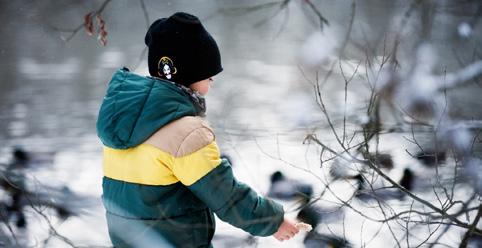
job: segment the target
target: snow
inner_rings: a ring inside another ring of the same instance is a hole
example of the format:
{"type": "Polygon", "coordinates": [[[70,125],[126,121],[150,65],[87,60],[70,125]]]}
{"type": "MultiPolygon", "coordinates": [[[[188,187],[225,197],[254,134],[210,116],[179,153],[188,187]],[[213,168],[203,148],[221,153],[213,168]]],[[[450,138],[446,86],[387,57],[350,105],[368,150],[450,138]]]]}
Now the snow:
{"type": "Polygon", "coordinates": [[[470,37],[472,34],[472,30],[473,32],[471,25],[465,22],[463,22],[459,24],[457,28],[458,33],[461,37],[466,38],[470,37]]]}
{"type": "Polygon", "coordinates": [[[301,48],[300,52],[299,57],[303,65],[313,68],[327,62],[330,57],[335,55],[336,49],[339,43],[332,34],[333,33],[326,31],[331,29],[325,29],[325,33],[318,31],[310,35],[301,48]]]}
{"type": "MultiPolygon", "coordinates": [[[[237,101],[236,112],[221,114],[227,102],[210,95],[208,111],[217,116],[230,117],[235,121],[214,120],[215,131],[224,132],[216,128],[227,127],[221,124],[226,121],[228,132],[217,136],[222,151],[233,157],[233,169],[237,178],[251,186],[262,195],[266,195],[269,187],[269,176],[275,171],[281,171],[291,179],[313,184],[315,196],[319,195],[331,179],[329,172],[330,168],[337,167],[338,160],[320,165],[319,158],[320,148],[313,144],[303,144],[303,138],[308,134],[314,133],[322,141],[332,147],[339,147],[330,131],[317,125],[317,129],[310,127],[321,115],[311,95],[304,95],[299,89],[303,86],[293,78],[299,72],[297,68],[252,60],[246,66],[247,76],[239,78],[230,74],[221,78],[247,87],[238,87],[235,96],[245,101],[237,101]],[[306,115],[305,112],[313,112],[314,116],[306,115]],[[239,137],[232,133],[240,133],[239,137]]],[[[33,176],[39,181],[52,186],[66,185],[75,192],[88,195],[95,199],[96,204],[86,213],[78,217],[73,217],[62,223],[53,216],[53,223],[60,234],[64,235],[79,245],[110,245],[108,237],[104,209],[100,200],[101,190],[101,145],[94,133],[80,135],[74,130],[68,130],[68,137],[53,139],[36,136],[26,137],[27,148],[38,147],[57,149],[52,167],[47,170],[38,170],[33,176]],[[73,138],[75,145],[63,145],[71,143],[73,138]]],[[[376,220],[381,219],[382,213],[365,202],[351,200],[357,186],[355,181],[342,180],[330,184],[330,189],[316,205],[328,208],[340,206],[340,200],[349,202],[353,208],[343,207],[341,219],[333,223],[322,223],[316,230],[323,233],[345,234],[347,239],[356,247],[367,245],[378,247],[395,244],[387,224],[368,220],[352,209],[362,209],[362,213],[376,220]]],[[[223,222],[218,219],[216,233],[213,243],[216,247],[237,247],[243,244],[247,247],[303,247],[304,232],[289,241],[280,243],[272,237],[251,239],[246,233],[223,222]]],[[[405,149],[414,149],[414,145],[395,134],[386,134],[380,142],[381,152],[388,152],[394,157],[395,169],[385,172],[391,177],[400,178],[404,167],[410,167],[418,175],[425,175],[424,180],[429,180],[437,176],[417,166],[417,162],[406,153],[405,149]]],[[[40,241],[48,236],[48,228],[43,220],[30,211],[28,234],[32,243],[36,240],[40,241]]],[[[353,106],[363,98],[357,88],[348,93],[350,102],[347,108],[350,115],[358,116],[361,124],[368,122],[370,118],[353,106]]],[[[344,103],[340,99],[344,92],[334,89],[330,94],[331,102],[327,102],[327,106],[339,117],[344,103]]],[[[390,207],[388,215],[410,208],[410,201],[391,200],[387,203],[390,207]]],[[[456,129],[453,134],[459,147],[466,147],[470,132],[456,129]]],[[[288,216],[293,219],[297,214],[295,201],[278,201],[283,204],[288,216]]],[[[344,173],[352,175],[362,170],[362,165],[346,163],[343,167],[344,173]]],[[[48,243],[48,247],[65,247],[65,243],[53,237],[48,243]]],[[[420,73],[415,75],[422,78],[431,73],[430,66],[419,68],[420,73]]],[[[58,115],[48,116],[48,125],[58,124],[58,115]]],[[[467,195],[468,189],[456,187],[455,195],[467,195]]],[[[452,234],[443,237],[441,241],[455,244],[452,234]]],[[[390,222],[390,224],[397,234],[403,234],[403,229],[390,222]]],[[[416,229],[413,234],[423,238],[427,231],[416,229]]],[[[89,111],[95,111],[96,102],[88,101],[89,111]]],[[[418,195],[425,199],[430,197],[430,192],[421,191],[418,195]]],[[[430,83],[422,86],[427,93],[433,90],[430,83]]],[[[441,168],[445,174],[453,171],[453,167],[441,168]]],[[[377,185],[384,185],[380,178],[373,178],[377,185]]],[[[350,124],[347,128],[355,129],[356,125],[350,124]]],[[[23,112],[22,107],[18,107],[17,112],[23,112]]],[[[219,87],[230,87],[229,83],[219,87]]],[[[341,125],[336,125],[339,132],[341,125]]],[[[438,204],[434,198],[433,203],[438,204]]]]}

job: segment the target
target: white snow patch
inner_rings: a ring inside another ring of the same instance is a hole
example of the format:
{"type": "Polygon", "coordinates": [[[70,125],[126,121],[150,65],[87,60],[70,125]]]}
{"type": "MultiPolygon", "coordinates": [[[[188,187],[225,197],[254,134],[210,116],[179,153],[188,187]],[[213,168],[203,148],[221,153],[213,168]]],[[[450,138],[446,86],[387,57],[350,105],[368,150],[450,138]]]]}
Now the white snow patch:
{"type": "Polygon", "coordinates": [[[299,56],[302,64],[311,68],[316,67],[322,64],[327,61],[330,57],[334,55],[337,47],[339,43],[333,33],[326,29],[324,33],[318,31],[309,36],[305,43],[302,45],[299,56]]]}
{"type": "Polygon", "coordinates": [[[460,150],[463,151],[468,151],[470,148],[473,136],[472,135],[467,129],[455,129],[457,130],[453,130],[451,139],[453,142],[455,147],[460,150]]]}
{"type": "Polygon", "coordinates": [[[472,34],[472,28],[469,23],[463,22],[459,24],[457,28],[458,33],[461,37],[466,38],[470,37],[472,34]]]}

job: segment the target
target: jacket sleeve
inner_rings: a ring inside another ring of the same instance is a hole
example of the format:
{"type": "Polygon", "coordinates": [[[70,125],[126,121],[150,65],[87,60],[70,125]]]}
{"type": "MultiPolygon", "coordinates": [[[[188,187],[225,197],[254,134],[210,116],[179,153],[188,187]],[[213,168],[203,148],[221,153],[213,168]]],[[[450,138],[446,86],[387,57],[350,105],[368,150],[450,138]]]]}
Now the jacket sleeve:
{"type": "Polygon", "coordinates": [[[173,161],[172,170],[175,176],[185,185],[215,213],[220,219],[246,231],[255,236],[269,236],[276,232],[283,221],[284,217],[284,211],[281,205],[269,199],[260,196],[247,185],[236,180],[228,160],[220,159],[220,154],[214,138],[211,143],[188,155],[177,158],[173,161]]]}

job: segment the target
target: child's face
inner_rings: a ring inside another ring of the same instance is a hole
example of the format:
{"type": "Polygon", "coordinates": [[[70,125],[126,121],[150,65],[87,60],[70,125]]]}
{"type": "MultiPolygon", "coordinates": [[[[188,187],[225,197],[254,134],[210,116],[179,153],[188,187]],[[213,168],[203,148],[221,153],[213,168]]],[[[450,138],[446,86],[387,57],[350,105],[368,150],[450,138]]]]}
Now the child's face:
{"type": "Polygon", "coordinates": [[[214,82],[212,78],[207,78],[209,79],[202,80],[192,84],[190,86],[191,89],[196,91],[203,95],[203,96],[207,94],[210,88],[212,83],[214,82]]]}

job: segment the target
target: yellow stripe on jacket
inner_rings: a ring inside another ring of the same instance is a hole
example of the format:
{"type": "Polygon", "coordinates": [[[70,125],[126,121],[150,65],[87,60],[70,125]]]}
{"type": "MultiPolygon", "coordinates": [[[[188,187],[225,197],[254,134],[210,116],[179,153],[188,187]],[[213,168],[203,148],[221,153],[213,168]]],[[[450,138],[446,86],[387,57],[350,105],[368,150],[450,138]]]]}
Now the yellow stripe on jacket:
{"type": "Polygon", "coordinates": [[[136,147],[128,149],[114,149],[104,146],[103,163],[104,176],[121,181],[146,185],[168,185],[173,184],[179,181],[173,174],[168,164],[170,164],[171,156],[155,147],[147,144],[142,144],[136,147]]]}
{"type": "Polygon", "coordinates": [[[211,130],[200,118],[192,117],[184,117],[164,127],[157,132],[143,144],[133,148],[127,149],[115,149],[104,146],[104,155],[103,164],[105,176],[114,179],[127,182],[148,185],[168,185],[180,182],[187,186],[191,185],[215,168],[221,163],[219,150],[211,130]]]}
{"type": "Polygon", "coordinates": [[[194,183],[219,165],[221,164],[221,160],[219,150],[217,144],[213,140],[213,142],[199,150],[191,154],[182,157],[176,158],[173,161],[172,170],[174,174],[184,185],[189,186],[194,183]]]}

